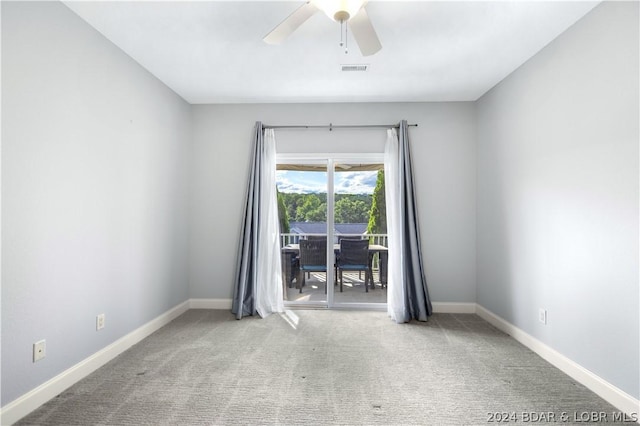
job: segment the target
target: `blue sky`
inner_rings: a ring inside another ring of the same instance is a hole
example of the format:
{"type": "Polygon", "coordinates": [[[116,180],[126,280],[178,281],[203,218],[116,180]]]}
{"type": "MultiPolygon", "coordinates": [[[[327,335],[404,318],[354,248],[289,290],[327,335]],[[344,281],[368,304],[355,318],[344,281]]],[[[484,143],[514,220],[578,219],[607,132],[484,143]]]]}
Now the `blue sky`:
{"type": "MultiPolygon", "coordinates": [[[[280,170],[276,172],[276,183],[280,192],[291,193],[300,193],[327,192],[327,172],[292,171],[280,170]]],[[[335,193],[346,194],[372,194],[375,187],[377,175],[377,171],[359,171],[355,172],[337,172],[334,174],[335,184],[335,193]]]]}

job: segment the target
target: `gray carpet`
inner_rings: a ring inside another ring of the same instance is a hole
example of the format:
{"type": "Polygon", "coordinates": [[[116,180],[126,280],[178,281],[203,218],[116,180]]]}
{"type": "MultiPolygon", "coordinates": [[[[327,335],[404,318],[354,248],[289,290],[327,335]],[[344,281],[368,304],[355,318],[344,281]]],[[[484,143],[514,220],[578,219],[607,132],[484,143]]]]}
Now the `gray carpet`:
{"type": "Polygon", "coordinates": [[[604,411],[610,416],[616,409],[514,340],[474,315],[435,314],[427,323],[395,324],[381,312],[309,310],[292,312],[293,319],[274,315],[266,319],[248,318],[238,321],[227,311],[191,310],[135,346],[23,419],[19,425],[130,425],[299,424],[468,425],[486,425],[492,412],[516,413],[518,423],[523,423],[523,412],[554,412],[558,422],[563,411],[569,416],[567,424],[573,423],[574,413],[604,411]]]}

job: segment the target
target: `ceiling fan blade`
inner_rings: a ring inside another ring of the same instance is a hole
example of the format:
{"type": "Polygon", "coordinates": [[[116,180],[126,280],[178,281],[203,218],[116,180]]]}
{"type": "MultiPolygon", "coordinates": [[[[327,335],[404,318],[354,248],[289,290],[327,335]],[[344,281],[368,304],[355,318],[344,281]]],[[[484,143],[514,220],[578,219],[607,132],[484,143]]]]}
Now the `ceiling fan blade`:
{"type": "Polygon", "coordinates": [[[302,24],[318,11],[318,8],[309,1],[297,9],[262,39],[269,44],[280,44],[296,30],[302,24]]]}
{"type": "Polygon", "coordinates": [[[374,54],[380,50],[382,46],[364,7],[363,6],[356,15],[347,22],[363,56],[369,56],[374,54]]]}

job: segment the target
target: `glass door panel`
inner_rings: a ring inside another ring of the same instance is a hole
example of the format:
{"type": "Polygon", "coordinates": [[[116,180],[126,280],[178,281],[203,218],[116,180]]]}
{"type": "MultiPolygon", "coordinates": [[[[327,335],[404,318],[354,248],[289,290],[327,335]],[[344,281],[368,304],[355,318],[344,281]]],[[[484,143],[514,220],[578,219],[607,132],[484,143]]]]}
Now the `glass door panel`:
{"type": "Polygon", "coordinates": [[[283,296],[286,305],[328,306],[328,283],[333,283],[333,262],[327,258],[327,230],[328,184],[327,161],[306,163],[277,164],[276,179],[281,236],[281,251],[283,282],[283,296]],[[331,262],[330,268],[327,262],[331,262]]]}
{"type": "Polygon", "coordinates": [[[334,241],[336,249],[336,260],[337,274],[333,299],[334,305],[359,304],[381,304],[387,302],[386,275],[387,244],[386,231],[386,216],[384,186],[384,164],[357,164],[336,162],[334,166],[334,241]],[[350,240],[341,245],[341,240],[350,240]],[[361,242],[365,239],[369,244],[361,242]]]}

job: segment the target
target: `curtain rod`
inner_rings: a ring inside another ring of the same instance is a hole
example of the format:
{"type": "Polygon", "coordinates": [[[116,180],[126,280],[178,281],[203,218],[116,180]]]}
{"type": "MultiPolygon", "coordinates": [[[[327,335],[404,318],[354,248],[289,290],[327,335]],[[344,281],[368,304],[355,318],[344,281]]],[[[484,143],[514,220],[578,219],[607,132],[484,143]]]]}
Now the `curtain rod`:
{"type": "MultiPolygon", "coordinates": [[[[334,129],[343,128],[341,129],[348,128],[399,128],[399,124],[379,125],[334,125],[331,123],[328,125],[268,125],[264,124],[262,125],[263,129],[314,129],[312,128],[321,129],[327,128],[331,131],[334,129]]],[[[417,127],[419,124],[408,124],[409,127],[417,127]]]]}

